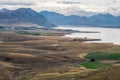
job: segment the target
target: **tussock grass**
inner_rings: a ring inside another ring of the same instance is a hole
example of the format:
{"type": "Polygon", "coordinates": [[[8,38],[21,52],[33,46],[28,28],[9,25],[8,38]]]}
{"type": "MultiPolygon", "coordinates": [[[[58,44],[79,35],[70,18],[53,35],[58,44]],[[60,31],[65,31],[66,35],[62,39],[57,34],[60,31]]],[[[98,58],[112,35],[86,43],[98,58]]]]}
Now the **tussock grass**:
{"type": "Polygon", "coordinates": [[[84,43],[77,41],[71,41],[71,39],[65,38],[58,36],[42,36],[26,35],[15,33],[0,33],[0,41],[0,71],[1,69],[0,76],[0,80],[24,80],[69,80],[73,79],[74,80],[78,80],[84,78],[89,74],[89,70],[85,69],[86,68],[76,67],[76,66],[82,63],[86,62],[86,60],[83,56],[81,59],[80,55],[88,55],[86,54],[91,55],[92,52],[97,52],[97,51],[109,53],[109,52],[114,53],[119,53],[120,51],[120,46],[118,45],[109,44],[95,43],[84,43]],[[11,58],[11,61],[5,61],[6,56],[7,58],[11,58]]]}
{"type": "Polygon", "coordinates": [[[120,66],[114,66],[116,67],[112,67],[107,69],[103,69],[95,72],[91,74],[86,78],[84,79],[87,80],[119,80],[120,78],[120,74],[119,76],[120,70],[120,66]]]}
{"type": "Polygon", "coordinates": [[[48,72],[38,73],[33,76],[30,77],[30,80],[68,80],[72,79],[77,80],[81,78],[82,77],[86,76],[88,73],[88,71],[86,69],[77,67],[63,67],[65,68],[61,67],[63,68],[59,68],[57,69],[51,70],[48,72]]]}

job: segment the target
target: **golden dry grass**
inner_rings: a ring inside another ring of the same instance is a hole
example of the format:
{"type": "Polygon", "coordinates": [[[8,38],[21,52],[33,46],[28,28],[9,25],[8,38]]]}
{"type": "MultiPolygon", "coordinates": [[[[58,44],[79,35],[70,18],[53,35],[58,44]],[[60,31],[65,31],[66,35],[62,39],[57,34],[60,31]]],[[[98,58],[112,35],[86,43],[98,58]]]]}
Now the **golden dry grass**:
{"type": "Polygon", "coordinates": [[[100,70],[98,71],[90,74],[86,79],[87,80],[120,80],[120,74],[119,76],[120,72],[120,66],[116,66],[111,68],[100,70]]]}
{"type": "Polygon", "coordinates": [[[79,67],[75,67],[77,66],[81,63],[86,61],[86,59],[84,59],[84,55],[85,55],[90,52],[98,51],[111,52],[120,52],[120,46],[118,45],[109,44],[101,43],[85,43],[78,41],[72,41],[71,39],[67,38],[67,39],[62,37],[56,36],[39,36],[27,35],[12,33],[0,33],[0,41],[1,39],[0,46],[0,70],[1,68],[0,76],[0,80],[24,80],[68,80],[72,79],[75,80],[79,80],[80,78],[84,78],[88,73],[90,71],[86,71],[86,69],[79,67]],[[7,58],[11,58],[11,61],[5,61],[6,56],[7,58]]]}

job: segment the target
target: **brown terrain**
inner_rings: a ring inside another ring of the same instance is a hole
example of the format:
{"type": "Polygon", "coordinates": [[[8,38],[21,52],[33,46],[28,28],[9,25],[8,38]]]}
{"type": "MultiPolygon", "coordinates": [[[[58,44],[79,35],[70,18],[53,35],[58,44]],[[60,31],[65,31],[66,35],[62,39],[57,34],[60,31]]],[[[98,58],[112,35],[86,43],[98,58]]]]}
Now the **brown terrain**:
{"type": "Polygon", "coordinates": [[[80,64],[85,62],[88,61],[88,60],[83,57],[88,54],[90,52],[100,51],[109,52],[120,52],[120,46],[109,43],[85,43],[82,41],[77,40],[77,41],[73,39],[65,38],[64,37],[55,35],[56,36],[45,36],[35,35],[21,34],[13,32],[3,32],[1,33],[0,34],[0,80],[116,80],[120,80],[120,76],[119,75],[120,71],[120,66],[118,65],[110,68],[99,70],[95,71],[97,70],[88,69],[84,67],[80,66],[80,64]],[[111,76],[116,76],[112,79],[111,76]]]}

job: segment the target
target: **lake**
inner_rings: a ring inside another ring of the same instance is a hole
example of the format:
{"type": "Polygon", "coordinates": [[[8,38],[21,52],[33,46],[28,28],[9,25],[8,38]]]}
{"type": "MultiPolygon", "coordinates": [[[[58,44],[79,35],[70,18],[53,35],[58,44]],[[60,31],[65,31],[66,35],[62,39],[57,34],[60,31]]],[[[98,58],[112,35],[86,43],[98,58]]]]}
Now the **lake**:
{"type": "Polygon", "coordinates": [[[96,27],[98,28],[92,27],[57,27],[57,29],[69,29],[73,30],[86,31],[91,31],[100,32],[98,33],[74,33],[65,35],[64,37],[77,38],[83,38],[87,37],[88,38],[101,39],[101,41],[93,41],[91,42],[95,42],[99,43],[97,42],[102,43],[109,43],[120,44],[120,28],[100,28],[96,27]]]}

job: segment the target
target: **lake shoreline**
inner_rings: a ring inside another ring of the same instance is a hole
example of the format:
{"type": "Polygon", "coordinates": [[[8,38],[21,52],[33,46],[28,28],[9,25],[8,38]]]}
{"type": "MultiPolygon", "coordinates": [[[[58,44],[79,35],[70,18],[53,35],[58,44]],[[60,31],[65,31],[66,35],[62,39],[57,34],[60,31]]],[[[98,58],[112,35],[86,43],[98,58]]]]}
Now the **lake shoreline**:
{"type": "Polygon", "coordinates": [[[120,44],[119,40],[120,42],[120,37],[117,35],[120,35],[120,28],[104,28],[98,27],[100,28],[96,27],[97,28],[93,27],[58,27],[55,29],[66,29],[64,30],[69,29],[74,30],[78,30],[82,33],[74,33],[65,35],[64,37],[75,38],[85,38],[85,37],[89,39],[101,39],[101,41],[92,41],[89,43],[94,43],[92,42],[99,43],[111,43],[119,45],[120,44]]]}

